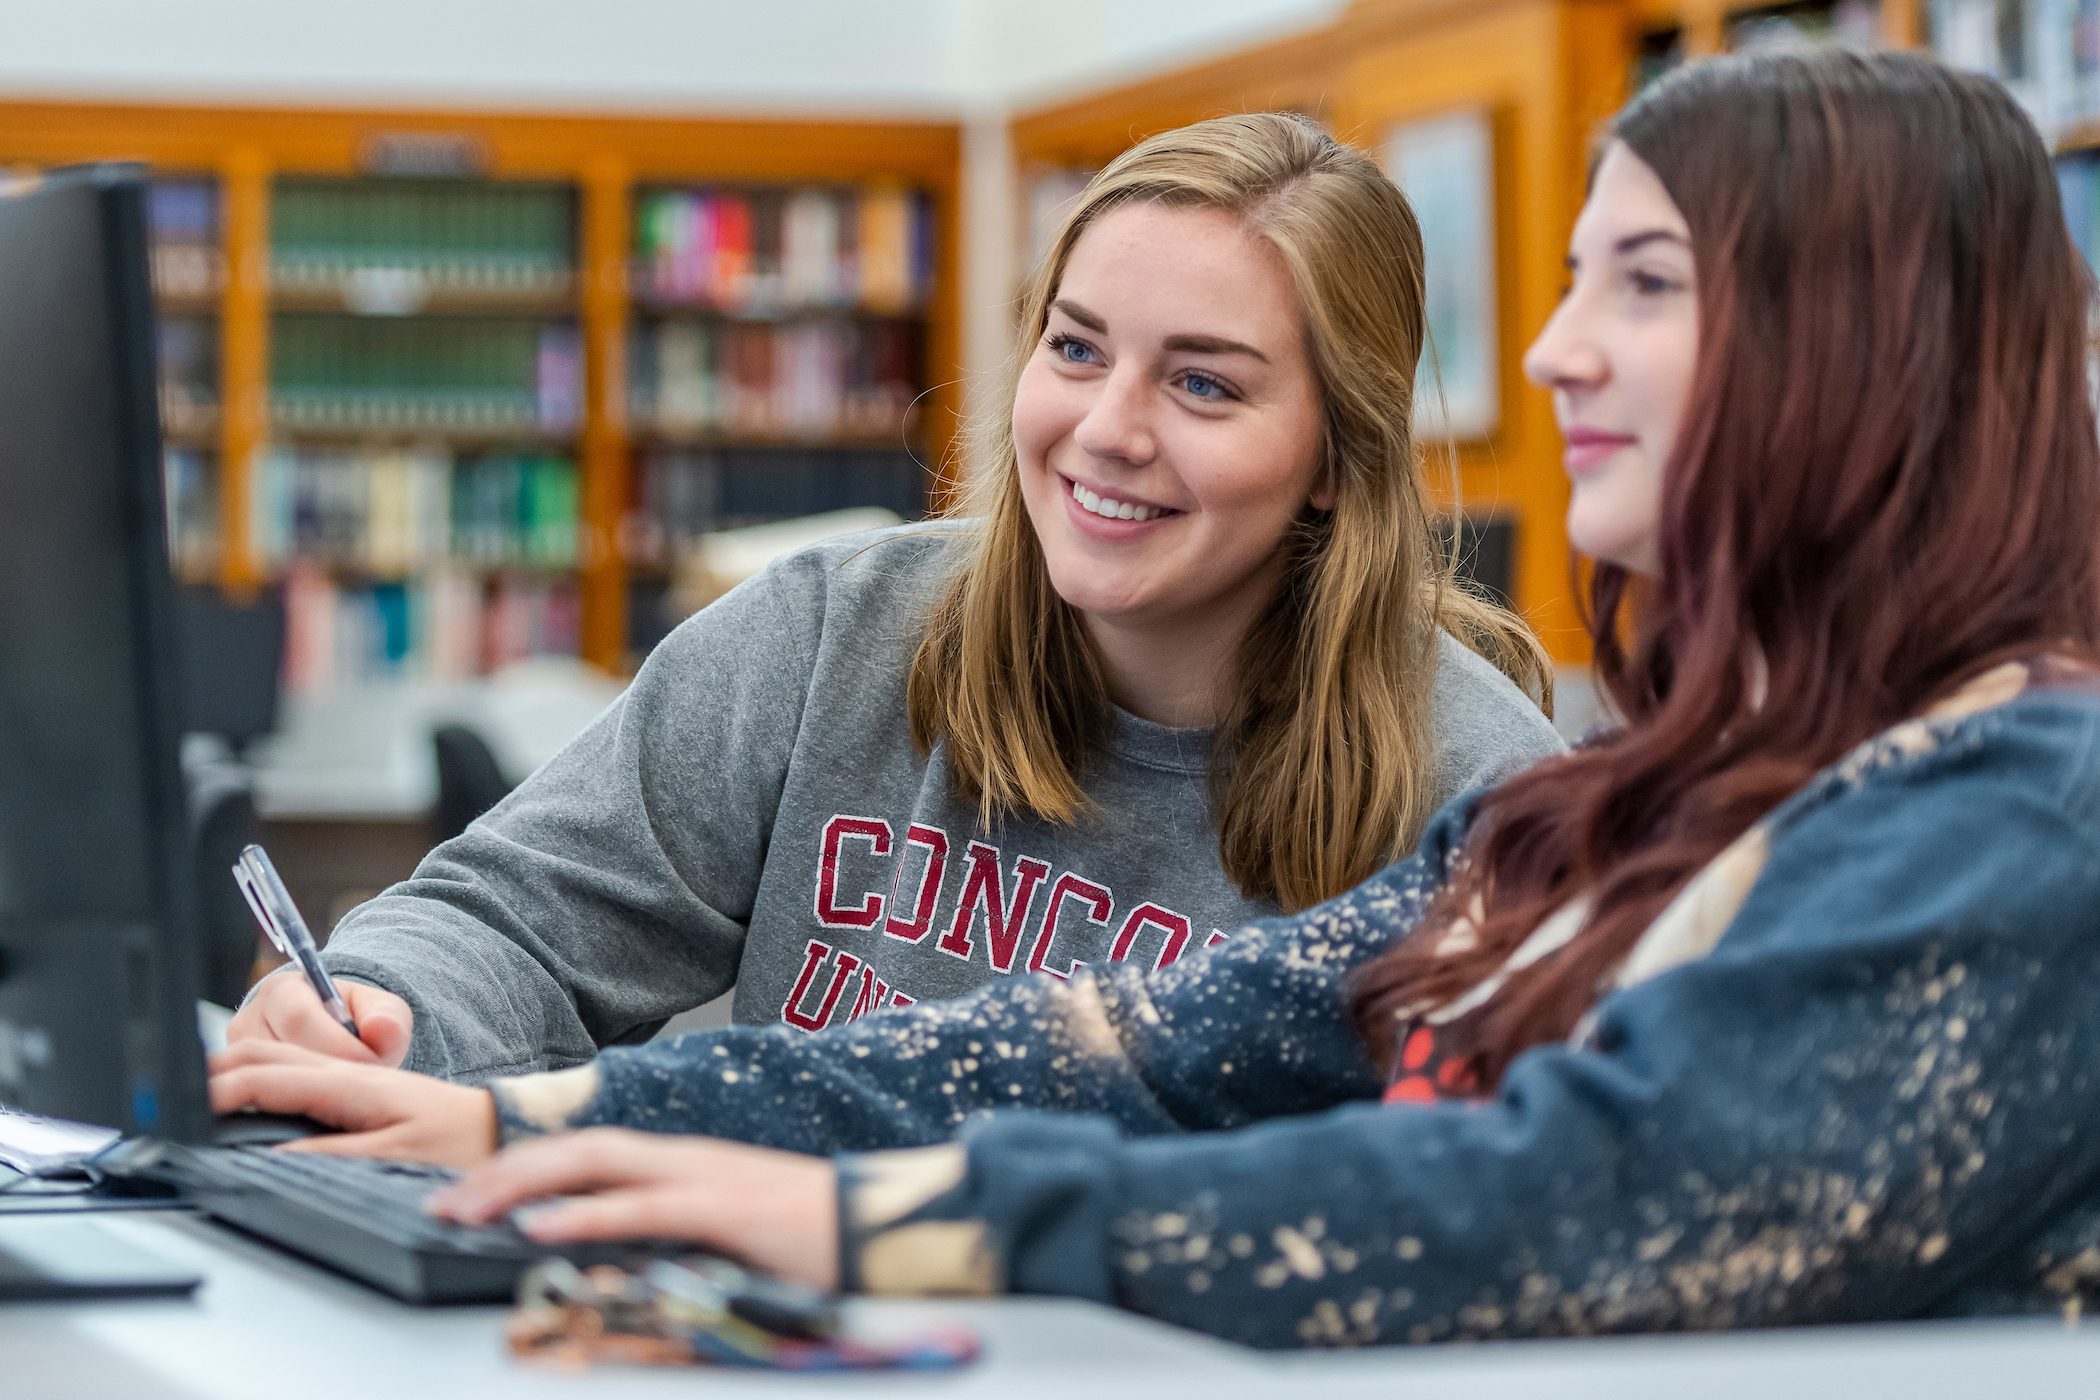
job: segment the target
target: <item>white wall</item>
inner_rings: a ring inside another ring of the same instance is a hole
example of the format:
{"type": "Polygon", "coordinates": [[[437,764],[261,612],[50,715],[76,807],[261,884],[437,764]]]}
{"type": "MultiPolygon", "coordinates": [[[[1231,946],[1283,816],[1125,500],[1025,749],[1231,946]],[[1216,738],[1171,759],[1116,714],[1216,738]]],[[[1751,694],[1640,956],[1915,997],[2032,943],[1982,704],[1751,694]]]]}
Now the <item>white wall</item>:
{"type": "Polygon", "coordinates": [[[0,93],[188,96],[232,98],[451,103],[957,112],[1109,81],[1320,20],[1343,0],[971,0],[0,0],[0,93]]]}

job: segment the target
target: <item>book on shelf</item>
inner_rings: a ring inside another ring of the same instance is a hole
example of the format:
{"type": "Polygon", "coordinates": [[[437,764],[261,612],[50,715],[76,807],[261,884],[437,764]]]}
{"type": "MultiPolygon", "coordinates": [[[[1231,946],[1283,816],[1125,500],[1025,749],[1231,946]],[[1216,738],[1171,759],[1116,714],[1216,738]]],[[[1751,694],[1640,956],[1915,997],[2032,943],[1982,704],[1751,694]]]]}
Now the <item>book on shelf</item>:
{"type": "Polygon", "coordinates": [[[258,557],[271,570],[299,564],[328,566],[388,579],[432,568],[560,571],[578,563],[579,475],[573,459],[553,453],[491,453],[458,460],[442,447],[325,449],[278,447],[263,454],[252,490],[252,541],[258,557]]]}
{"type": "Polygon", "coordinates": [[[933,280],[933,214],[928,199],[899,185],[873,185],[851,189],[824,187],[651,189],[638,195],[634,224],[633,281],[644,299],[665,305],[708,308],[729,314],[761,316],[814,308],[856,308],[900,315],[923,305],[933,280]]]}
{"type": "Polygon", "coordinates": [[[571,288],[576,264],[576,200],[569,186],[517,182],[387,178],[344,180],[298,178],[278,180],[272,195],[271,269],[273,284],[283,290],[328,290],[376,270],[410,274],[440,291],[558,295],[571,288]]]}
{"type": "Polygon", "coordinates": [[[1630,91],[1638,93],[1686,61],[1687,52],[1683,29],[1670,29],[1644,33],[1637,43],[1630,80],[1630,91]]]}
{"type": "Polygon", "coordinates": [[[147,210],[151,272],[155,291],[164,298],[203,299],[217,294],[223,286],[224,272],[217,186],[209,180],[188,178],[156,178],[148,185],[147,210]]]}
{"type": "Polygon", "coordinates": [[[1950,64],[1987,73],[2005,82],[2051,139],[2059,139],[2074,128],[2100,122],[2100,0],[1929,0],[1927,11],[1928,33],[1935,52],[1950,64]]]}
{"type": "Polygon", "coordinates": [[[349,583],[308,564],[287,573],[285,687],[290,694],[307,695],[403,677],[456,681],[485,674],[536,655],[575,656],[580,644],[580,602],[574,581],[561,578],[484,577],[444,566],[401,580],[349,583]]]}
{"type": "Polygon", "coordinates": [[[719,530],[861,506],[880,506],[907,520],[922,516],[927,508],[925,470],[911,453],[899,450],[870,450],[739,447],[699,449],[663,448],[643,453],[620,533],[623,553],[638,568],[657,572],[672,567],[703,536],[719,530]]]}
{"type": "Polygon", "coordinates": [[[1778,4],[1737,15],[1728,22],[1726,38],[1730,52],[1747,53],[1798,50],[1834,45],[1862,48],[1879,47],[1882,41],[1882,0],[1805,0],[1801,3],[1778,4]]]}
{"type": "Polygon", "coordinates": [[[285,429],[452,429],[561,435],[575,431],[581,419],[584,378],[581,336],[573,323],[502,317],[436,317],[396,319],[286,313],[275,318],[271,343],[270,397],[272,417],[285,429]]]}
{"type": "MultiPolygon", "coordinates": [[[[1725,20],[1722,37],[1725,50],[1732,53],[1804,51],[1835,45],[1863,49],[1879,48],[1884,42],[1882,3],[1909,3],[1913,0],[1782,0],[1778,3],[1734,7],[1725,20]]],[[[1684,28],[1672,27],[1642,33],[1635,48],[1630,76],[1631,91],[1638,93],[1687,61],[1690,53],[1684,28]]]]}
{"type": "Polygon", "coordinates": [[[757,437],[903,439],[907,412],[917,393],[917,327],[905,321],[848,317],[757,323],[670,316],[636,327],[630,354],[630,415],[643,430],[674,437],[716,435],[757,437]]]}
{"type": "Polygon", "coordinates": [[[216,414],[218,403],[218,339],[215,320],[196,315],[164,315],[158,319],[156,335],[161,407],[164,427],[173,434],[194,433],[206,427],[216,414]]]}

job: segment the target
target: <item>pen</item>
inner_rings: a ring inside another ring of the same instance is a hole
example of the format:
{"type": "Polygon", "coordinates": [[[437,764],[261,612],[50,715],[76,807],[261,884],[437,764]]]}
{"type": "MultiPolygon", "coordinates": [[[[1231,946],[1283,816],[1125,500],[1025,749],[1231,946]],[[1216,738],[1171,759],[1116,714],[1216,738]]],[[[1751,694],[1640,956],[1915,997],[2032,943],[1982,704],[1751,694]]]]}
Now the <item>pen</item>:
{"type": "Polygon", "coordinates": [[[300,967],[317,996],[336,1021],[354,1037],[362,1038],[347,1006],[322,963],[313,936],[293,902],[281,878],[262,847],[251,843],[242,851],[232,873],[250,907],[272,944],[300,967]]]}

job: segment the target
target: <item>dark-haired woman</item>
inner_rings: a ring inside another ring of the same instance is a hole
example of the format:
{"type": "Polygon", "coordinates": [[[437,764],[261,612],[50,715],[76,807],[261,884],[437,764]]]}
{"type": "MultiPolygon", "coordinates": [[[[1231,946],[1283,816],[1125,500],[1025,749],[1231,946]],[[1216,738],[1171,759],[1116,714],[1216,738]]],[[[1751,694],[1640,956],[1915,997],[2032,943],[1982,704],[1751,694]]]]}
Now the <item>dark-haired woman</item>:
{"type": "MultiPolygon", "coordinates": [[[[1089,1296],[1260,1345],[1388,1342],[1874,1319],[2079,1305],[2100,1297],[2100,1004],[2100,442],[2087,396],[2088,277],[2069,244],[2046,151],[2002,89],[1910,56],[1828,55],[1717,62],[1663,82],[1619,118],[1572,241],[1572,290],[1527,359],[1567,430],[1573,541],[1594,558],[1598,673],[1627,720],[1621,732],[1443,811],[1414,855],[1345,897],[1154,973],[1094,968],[885,1015],[826,1036],[734,1030],[495,1086],[505,1137],[605,1124],[710,1133],[791,1151],[599,1131],[519,1144],[440,1204],[469,1220],[556,1195],[530,1227],[548,1239],[673,1234],[736,1250],[797,1277],[874,1291],[1050,1292],[1089,1296]]],[[[372,1070],[330,1074],[250,1057],[221,1064],[220,1104],[332,1109],[362,1143],[463,1160],[483,1154],[465,1089],[372,1070]]]]}

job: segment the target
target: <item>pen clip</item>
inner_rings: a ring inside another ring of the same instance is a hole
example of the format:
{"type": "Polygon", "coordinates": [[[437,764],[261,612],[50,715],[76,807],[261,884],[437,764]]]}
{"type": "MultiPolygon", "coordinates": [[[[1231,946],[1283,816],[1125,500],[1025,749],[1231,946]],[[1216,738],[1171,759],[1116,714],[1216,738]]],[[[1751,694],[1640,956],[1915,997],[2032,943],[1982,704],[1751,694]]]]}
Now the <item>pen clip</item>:
{"type": "Polygon", "coordinates": [[[288,958],[296,956],[290,938],[281,924],[265,892],[263,881],[252,867],[252,847],[243,851],[233,869],[234,878],[252,912],[273,946],[288,958]]]}

